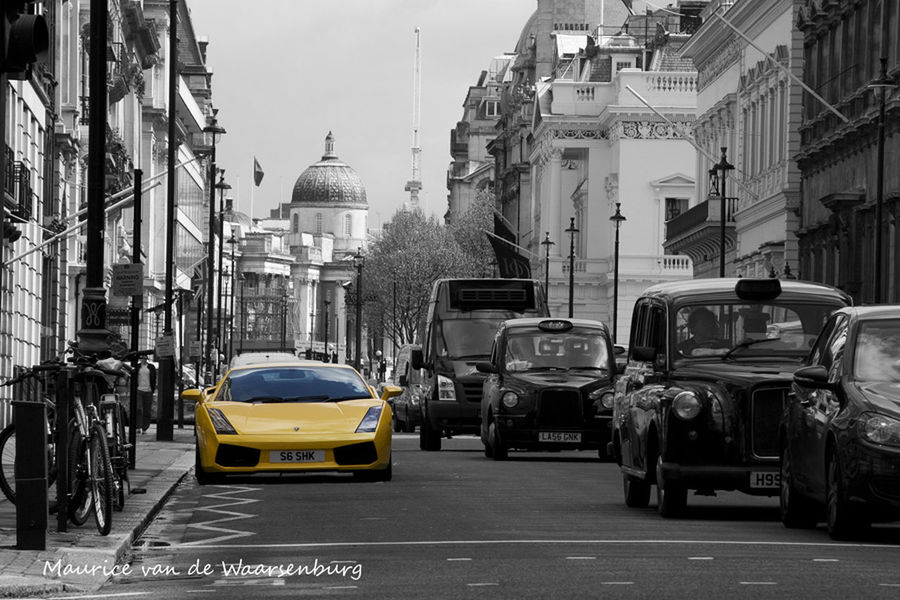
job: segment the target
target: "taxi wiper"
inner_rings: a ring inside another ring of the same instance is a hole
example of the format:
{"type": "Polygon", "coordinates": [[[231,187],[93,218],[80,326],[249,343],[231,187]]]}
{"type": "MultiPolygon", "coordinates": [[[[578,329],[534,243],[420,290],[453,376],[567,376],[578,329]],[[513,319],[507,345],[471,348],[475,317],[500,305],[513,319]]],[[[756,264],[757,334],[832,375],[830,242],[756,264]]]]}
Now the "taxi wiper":
{"type": "Polygon", "coordinates": [[[596,366],[572,366],[567,368],[570,370],[594,370],[607,371],[608,369],[604,367],[596,366]]]}
{"type": "Polygon", "coordinates": [[[751,339],[745,340],[737,344],[722,355],[722,360],[726,360],[732,357],[735,352],[763,342],[777,341],[781,339],[779,336],[774,338],[767,338],[751,339]]]}

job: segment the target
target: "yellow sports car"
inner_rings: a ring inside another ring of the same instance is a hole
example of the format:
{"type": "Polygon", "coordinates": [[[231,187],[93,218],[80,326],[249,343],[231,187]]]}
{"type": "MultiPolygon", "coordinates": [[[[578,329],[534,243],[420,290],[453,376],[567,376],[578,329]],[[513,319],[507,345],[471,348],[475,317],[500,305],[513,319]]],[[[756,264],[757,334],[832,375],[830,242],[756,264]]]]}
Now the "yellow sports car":
{"type": "Polygon", "coordinates": [[[260,472],[325,471],[345,471],[370,480],[387,481],[391,479],[391,410],[386,400],[403,392],[400,387],[386,386],[380,399],[351,366],[313,362],[250,364],[231,369],[214,388],[185,390],[182,397],[196,402],[196,478],[201,485],[221,481],[226,474],[244,474],[260,472]]]}

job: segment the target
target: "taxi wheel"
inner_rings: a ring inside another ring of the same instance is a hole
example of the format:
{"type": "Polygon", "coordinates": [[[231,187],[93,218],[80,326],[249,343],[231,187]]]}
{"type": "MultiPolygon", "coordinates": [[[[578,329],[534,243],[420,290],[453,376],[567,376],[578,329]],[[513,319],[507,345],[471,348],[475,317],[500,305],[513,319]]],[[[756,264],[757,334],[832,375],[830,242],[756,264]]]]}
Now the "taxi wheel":
{"type": "Polygon", "coordinates": [[[506,460],[508,457],[508,451],[500,439],[499,430],[495,421],[492,420],[488,429],[488,437],[492,452],[492,459],[499,461],[506,460]]]}
{"type": "Polygon", "coordinates": [[[633,508],[646,508],[649,504],[651,488],[650,484],[644,479],[636,477],[623,473],[623,488],[626,506],[633,508]]]}
{"type": "Polygon", "coordinates": [[[788,528],[814,528],[818,521],[819,510],[815,503],[799,494],[796,490],[793,479],[793,466],[789,448],[786,446],[782,449],[781,458],[780,497],[780,514],[783,525],[788,528]]]}
{"type": "Polygon", "coordinates": [[[830,537],[836,540],[846,540],[857,536],[872,524],[862,517],[849,503],[843,481],[839,456],[836,451],[832,450],[827,470],[827,482],[826,511],[827,529],[830,537]]]}
{"type": "Polygon", "coordinates": [[[662,458],[660,454],[657,459],[656,475],[657,485],[657,506],[659,514],[664,518],[675,518],[681,516],[686,507],[687,497],[687,489],[683,486],[672,481],[666,481],[663,476],[662,471],[662,458]]]}

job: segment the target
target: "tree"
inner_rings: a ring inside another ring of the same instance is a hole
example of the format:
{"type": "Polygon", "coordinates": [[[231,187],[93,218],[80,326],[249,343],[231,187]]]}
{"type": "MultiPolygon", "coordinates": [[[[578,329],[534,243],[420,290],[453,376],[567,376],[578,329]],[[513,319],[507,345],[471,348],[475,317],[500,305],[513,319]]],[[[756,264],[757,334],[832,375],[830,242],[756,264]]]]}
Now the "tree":
{"type": "Polygon", "coordinates": [[[453,237],[459,245],[468,262],[468,268],[466,272],[471,276],[480,277],[491,277],[495,273],[492,265],[495,261],[495,257],[485,232],[493,232],[493,217],[495,210],[494,194],[486,190],[477,190],[472,205],[448,226],[453,237]]]}

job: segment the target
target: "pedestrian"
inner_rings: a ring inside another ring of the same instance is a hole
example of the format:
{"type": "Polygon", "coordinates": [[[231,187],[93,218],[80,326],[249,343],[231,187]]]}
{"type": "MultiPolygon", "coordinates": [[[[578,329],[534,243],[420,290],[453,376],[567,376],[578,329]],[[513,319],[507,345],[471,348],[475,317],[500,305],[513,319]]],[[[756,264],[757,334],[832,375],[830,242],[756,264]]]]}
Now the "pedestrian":
{"type": "Polygon", "coordinates": [[[146,357],[142,356],[136,373],[137,379],[137,386],[138,400],[137,405],[138,415],[138,423],[144,434],[148,431],[151,421],[151,417],[153,401],[156,390],[156,369],[154,365],[149,363],[146,357]]]}

